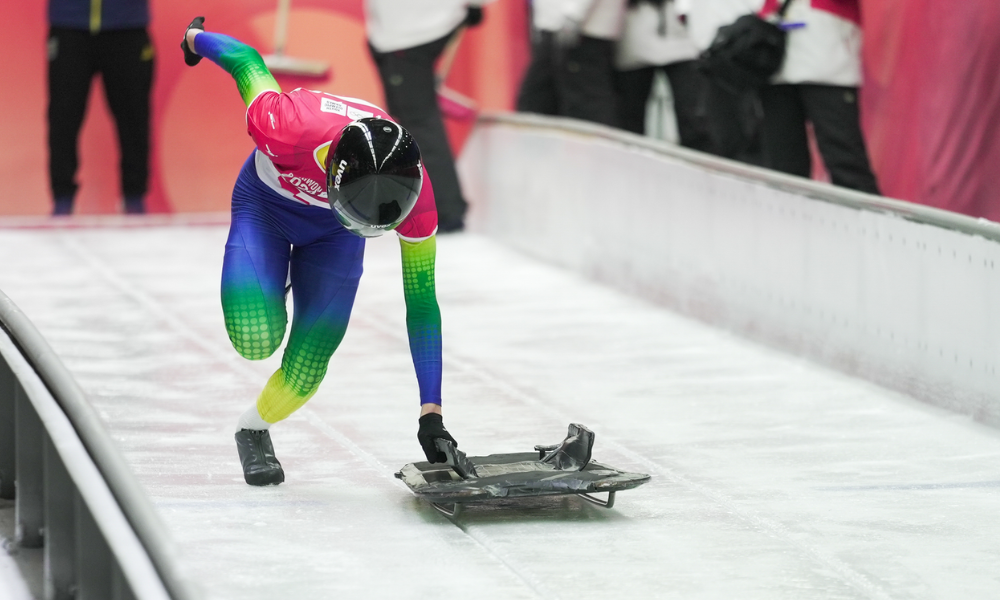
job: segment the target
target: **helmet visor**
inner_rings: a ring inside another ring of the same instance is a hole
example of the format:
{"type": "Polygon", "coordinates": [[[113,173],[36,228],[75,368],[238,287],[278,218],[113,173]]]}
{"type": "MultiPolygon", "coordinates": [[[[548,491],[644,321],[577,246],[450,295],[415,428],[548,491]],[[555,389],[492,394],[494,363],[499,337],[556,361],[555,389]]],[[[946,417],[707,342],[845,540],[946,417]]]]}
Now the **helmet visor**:
{"type": "Polygon", "coordinates": [[[418,167],[406,176],[390,174],[379,174],[364,176],[340,187],[331,205],[339,221],[352,232],[363,237],[377,237],[398,226],[407,215],[415,203],[421,189],[422,177],[421,171],[418,167]]]}

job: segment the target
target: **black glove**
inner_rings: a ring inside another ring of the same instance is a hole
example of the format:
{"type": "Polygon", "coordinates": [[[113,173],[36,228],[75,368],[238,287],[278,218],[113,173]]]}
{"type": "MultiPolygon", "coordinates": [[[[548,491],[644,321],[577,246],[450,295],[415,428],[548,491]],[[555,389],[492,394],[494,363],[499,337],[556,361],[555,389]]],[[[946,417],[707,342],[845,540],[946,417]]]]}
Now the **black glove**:
{"type": "Polygon", "coordinates": [[[467,14],[464,23],[467,27],[476,27],[482,22],[483,16],[483,9],[479,6],[471,6],[467,6],[467,14]]]}
{"type": "Polygon", "coordinates": [[[446,458],[445,454],[437,449],[434,443],[434,439],[443,439],[452,442],[456,448],[459,445],[447,430],[443,424],[442,416],[437,413],[429,413],[419,418],[419,429],[417,435],[418,440],[425,454],[428,461],[432,463],[441,463],[446,462],[446,458]]]}
{"type": "Polygon", "coordinates": [[[204,25],[205,17],[199,16],[194,18],[185,31],[184,37],[181,43],[181,49],[183,50],[185,63],[189,66],[195,66],[201,61],[202,57],[194,52],[187,44],[187,32],[193,29],[204,31],[204,25]]]}

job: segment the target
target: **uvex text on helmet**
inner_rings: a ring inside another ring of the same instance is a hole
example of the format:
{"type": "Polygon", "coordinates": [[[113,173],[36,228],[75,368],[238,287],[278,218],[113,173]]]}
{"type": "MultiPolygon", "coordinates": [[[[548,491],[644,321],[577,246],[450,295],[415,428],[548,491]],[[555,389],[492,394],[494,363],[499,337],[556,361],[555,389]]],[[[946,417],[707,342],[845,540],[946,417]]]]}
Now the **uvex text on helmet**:
{"type": "Polygon", "coordinates": [[[363,237],[376,237],[400,224],[414,207],[422,186],[422,171],[418,146],[406,130],[392,121],[378,118],[363,118],[350,123],[342,130],[340,140],[328,154],[326,162],[328,197],[331,208],[341,223],[351,232],[363,237]]]}

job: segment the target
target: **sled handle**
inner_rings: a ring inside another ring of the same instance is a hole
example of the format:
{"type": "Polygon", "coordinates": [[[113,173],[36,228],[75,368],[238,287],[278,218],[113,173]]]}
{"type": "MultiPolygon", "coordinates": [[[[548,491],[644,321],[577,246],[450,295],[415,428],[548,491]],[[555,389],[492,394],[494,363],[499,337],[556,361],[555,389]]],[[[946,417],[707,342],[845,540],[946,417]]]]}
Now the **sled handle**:
{"type": "Polygon", "coordinates": [[[451,442],[441,438],[436,438],[434,442],[438,450],[446,455],[446,464],[452,468],[462,479],[473,479],[478,477],[475,466],[465,453],[460,450],[451,442]]]}
{"type": "Polygon", "coordinates": [[[559,448],[559,444],[552,444],[550,445],[535,445],[534,449],[539,452],[539,460],[543,459],[546,455],[559,448]]]}

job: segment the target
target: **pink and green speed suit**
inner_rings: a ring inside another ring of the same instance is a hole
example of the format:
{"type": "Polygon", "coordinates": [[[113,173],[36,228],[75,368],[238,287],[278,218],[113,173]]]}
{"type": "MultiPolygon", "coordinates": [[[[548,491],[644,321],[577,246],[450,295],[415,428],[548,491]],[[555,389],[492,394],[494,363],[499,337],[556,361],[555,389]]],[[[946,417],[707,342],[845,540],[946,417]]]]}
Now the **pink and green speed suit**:
{"type": "MultiPolygon", "coordinates": [[[[327,204],[325,162],[327,152],[339,139],[341,130],[351,121],[365,117],[389,118],[383,109],[360,100],[300,89],[283,94],[256,50],[228,36],[207,32],[197,35],[194,50],[232,74],[247,108],[247,128],[256,146],[239,174],[232,197],[232,223],[226,248],[222,279],[222,300],[227,330],[234,347],[243,357],[254,360],[271,356],[283,341],[287,323],[285,300],[286,277],[291,277],[294,317],[280,369],[272,375],[257,399],[258,413],[269,424],[286,418],[313,396],[326,373],[329,361],[344,336],[362,271],[365,240],[345,230],[327,204]]],[[[401,248],[404,294],[409,344],[418,382],[421,403],[441,403],[441,319],[435,291],[435,268],[437,215],[430,180],[425,170],[421,194],[412,212],[396,229],[401,248]]]]}

